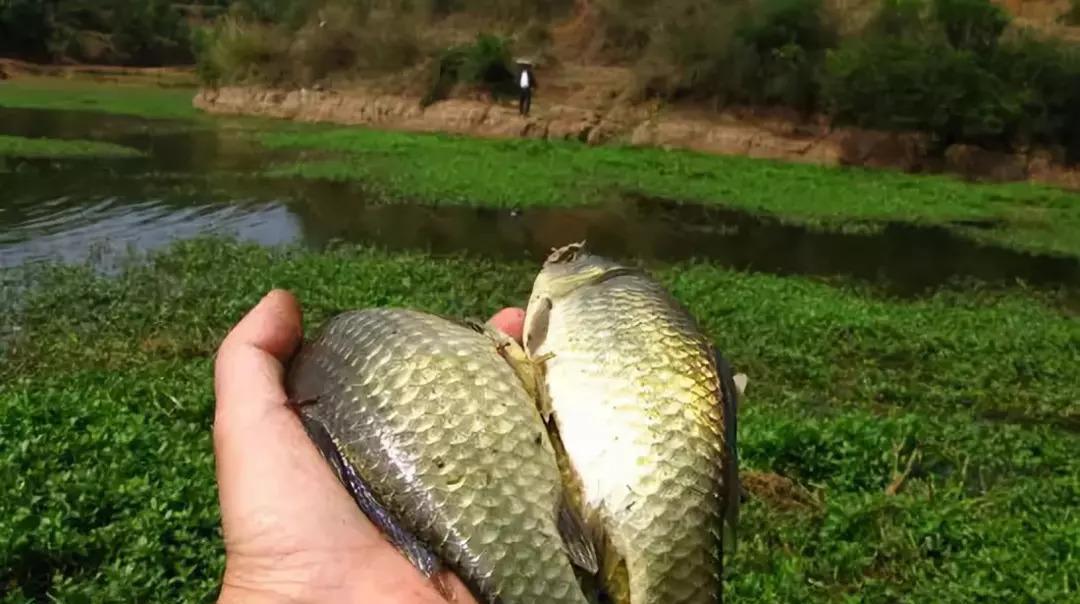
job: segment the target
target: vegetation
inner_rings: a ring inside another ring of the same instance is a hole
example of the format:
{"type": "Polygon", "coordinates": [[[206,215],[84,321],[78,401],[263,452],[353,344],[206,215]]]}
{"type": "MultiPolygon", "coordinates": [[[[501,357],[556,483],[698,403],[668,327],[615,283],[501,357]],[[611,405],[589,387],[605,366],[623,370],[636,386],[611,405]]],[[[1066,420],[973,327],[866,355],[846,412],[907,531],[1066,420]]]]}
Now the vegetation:
{"type": "Polygon", "coordinates": [[[133,115],[151,118],[178,118],[195,119],[201,116],[192,105],[193,88],[166,88],[149,85],[114,84],[104,85],[82,78],[65,79],[49,78],[21,77],[0,87],[0,107],[98,111],[102,112],[133,115]]]}
{"type": "MultiPolygon", "coordinates": [[[[826,51],[837,43],[837,32],[825,14],[820,0],[765,0],[761,2],[722,3],[709,0],[681,0],[676,10],[670,10],[666,4],[645,4],[647,18],[640,21],[644,29],[637,35],[648,40],[642,47],[636,70],[640,95],[670,98],[712,98],[724,103],[787,105],[809,111],[817,107],[818,85],[826,51]]],[[[610,2],[606,4],[614,15],[633,2],[610,2]]]]}
{"type": "Polygon", "coordinates": [[[409,13],[377,11],[372,3],[336,1],[327,3],[309,12],[285,11],[287,17],[274,21],[256,18],[245,18],[242,10],[219,21],[214,27],[202,30],[196,37],[199,72],[204,81],[215,83],[244,83],[310,85],[336,73],[379,73],[414,65],[420,53],[415,18],[409,13]]]}
{"type": "Polygon", "coordinates": [[[109,157],[114,158],[143,156],[142,152],[132,148],[104,142],[76,140],[40,139],[0,135],[0,157],[33,158],[64,158],[109,157]]]}
{"type": "MultiPolygon", "coordinates": [[[[1066,512],[1080,504],[1079,381],[1080,323],[1026,292],[989,293],[974,289],[949,290],[918,301],[897,301],[800,279],[733,273],[697,262],[657,268],[661,277],[700,319],[738,370],[750,374],[750,388],[741,408],[740,445],[751,496],[744,510],[739,552],[729,565],[731,601],[817,602],[930,600],[947,603],[980,601],[1066,602],[1079,588],[1080,518],[1066,512]]],[[[535,265],[393,254],[346,246],[321,252],[267,249],[204,239],[183,244],[112,279],[78,268],[43,268],[19,308],[0,311],[0,428],[8,445],[0,449],[0,473],[7,487],[0,499],[0,583],[6,587],[3,601],[209,601],[223,570],[210,438],[212,354],[223,333],[271,286],[291,287],[304,303],[308,330],[343,308],[394,304],[477,318],[526,299],[535,265]]]]}
{"type": "MultiPolygon", "coordinates": [[[[0,54],[8,54],[36,60],[72,60],[86,62],[139,65],[187,64],[192,60],[188,23],[176,4],[167,0],[5,0],[0,6],[0,54]]],[[[198,9],[224,4],[216,0],[191,0],[185,5],[198,9]]]]}
{"type": "MultiPolygon", "coordinates": [[[[600,58],[634,65],[637,97],[710,100],[718,104],[772,105],[828,114],[838,122],[876,128],[927,131],[940,151],[952,143],[972,143],[1004,150],[1036,144],[1062,147],[1069,160],[1080,159],[1080,91],[1080,47],[1010,27],[1009,14],[990,0],[883,0],[868,22],[852,26],[820,0],[678,0],[664,3],[629,0],[597,0],[594,37],[600,58]]],[[[511,45],[538,31],[542,39],[546,20],[564,14],[568,7],[532,2],[372,2],[264,0],[275,10],[238,10],[198,39],[203,78],[214,81],[309,84],[334,75],[395,72],[413,65],[427,64],[431,82],[424,94],[424,104],[446,97],[457,83],[496,94],[513,87],[506,65],[511,45]],[[459,12],[489,23],[509,23],[517,41],[485,34],[473,45],[443,47],[417,32],[431,30],[439,19],[459,12]]]]}
{"type": "Polygon", "coordinates": [[[435,66],[435,73],[432,74],[430,87],[421,102],[425,106],[447,97],[455,85],[462,84],[482,89],[496,97],[506,97],[514,95],[516,82],[511,67],[511,56],[509,46],[506,40],[490,34],[480,34],[472,44],[462,45],[448,49],[441,56],[435,66]]]}
{"type": "Polygon", "coordinates": [[[1076,26],[1080,26],[1080,0],[1070,0],[1069,10],[1061,16],[1060,21],[1067,25],[1076,26]]]}
{"type": "Polygon", "coordinates": [[[754,212],[774,214],[784,220],[830,228],[850,228],[861,223],[896,221],[943,225],[973,236],[1024,249],[1080,255],[1080,196],[1049,187],[1025,183],[1003,185],[973,184],[946,177],[780,163],[741,157],[718,157],[694,153],[522,140],[498,141],[439,135],[425,135],[324,127],[265,133],[260,139],[271,148],[309,149],[340,152],[342,157],[285,164],[273,169],[274,175],[362,182],[389,201],[406,199],[441,204],[471,204],[501,207],[573,205],[619,199],[630,193],[740,208],[754,212]],[[998,224],[996,228],[978,229],[960,225],[974,223],[998,224]]]}
{"type": "MultiPolygon", "coordinates": [[[[992,0],[879,0],[875,14],[863,21],[828,7],[823,0],[676,0],[662,3],[637,0],[596,0],[589,5],[594,52],[583,59],[611,60],[634,66],[636,96],[789,107],[804,113],[821,112],[838,121],[867,127],[929,131],[939,151],[954,143],[970,143],[1010,150],[1035,144],[1059,147],[1068,160],[1080,160],[1080,155],[1080,64],[1080,47],[1015,28],[1007,12],[992,0]]],[[[426,104],[450,95],[455,87],[476,88],[497,96],[513,88],[508,63],[511,51],[542,46],[550,41],[549,24],[576,9],[571,0],[234,0],[205,0],[180,6],[165,0],[55,1],[11,0],[0,5],[0,52],[33,58],[80,60],[144,65],[188,62],[195,56],[204,82],[312,86],[331,79],[400,74],[402,82],[427,82],[416,92],[426,104]],[[482,33],[475,43],[462,44],[445,31],[472,31],[482,33]]]]}
{"type": "Polygon", "coordinates": [[[1026,32],[1003,36],[1008,19],[1003,10],[983,0],[935,0],[929,16],[910,0],[887,3],[878,17],[879,28],[837,50],[829,59],[824,87],[829,109],[838,119],[871,127],[928,130],[942,146],[956,142],[969,142],[1001,148],[1032,143],[1062,145],[1074,160],[1080,157],[1080,120],[1073,109],[1080,101],[1080,47],[1039,39],[1026,32]]]}

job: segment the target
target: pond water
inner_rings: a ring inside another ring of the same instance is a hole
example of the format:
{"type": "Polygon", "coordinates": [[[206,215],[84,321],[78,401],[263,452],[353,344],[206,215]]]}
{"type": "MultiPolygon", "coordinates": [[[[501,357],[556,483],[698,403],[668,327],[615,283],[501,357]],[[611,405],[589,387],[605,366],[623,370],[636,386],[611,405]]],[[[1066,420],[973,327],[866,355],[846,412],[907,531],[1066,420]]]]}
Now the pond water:
{"type": "Polygon", "coordinates": [[[446,206],[378,203],[356,184],[260,178],[260,170],[295,157],[291,152],[267,151],[251,139],[251,122],[221,119],[192,124],[83,112],[0,108],[0,133],[32,137],[99,140],[127,145],[145,151],[145,158],[101,160],[6,160],[0,166],[0,269],[46,261],[93,262],[107,270],[122,257],[159,248],[177,240],[207,234],[227,235],[264,244],[301,243],[317,247],[338,240],[437,253],[466,253],[499,258],[540,259],[553,247],[584,238],[601,253],[659,261],[701,258],[734,268],[788,274],[849,277],[871,281],[900,293],[912,293],[959,278],[1049,286],[1080,284],[1080,263],[1076,259],[1034,255],[976,243],[943,228],[888,224],[849,233],[824,233],[731,209],[632,196],[605,204],[585,207],[508,210],[446,206]]]}

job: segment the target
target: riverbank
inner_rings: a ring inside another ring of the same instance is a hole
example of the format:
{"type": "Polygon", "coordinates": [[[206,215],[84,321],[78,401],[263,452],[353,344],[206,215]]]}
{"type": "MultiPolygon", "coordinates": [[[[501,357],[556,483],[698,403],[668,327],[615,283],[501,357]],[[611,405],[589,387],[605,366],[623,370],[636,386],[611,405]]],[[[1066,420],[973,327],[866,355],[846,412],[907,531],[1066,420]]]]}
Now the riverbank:
{"type": "MultiPolygon", "coordinates": [[[[702,263],[687,262],[657,267],[661,279],[689,306],[737,369],[751,376],[740,418],[740,448],[751,494],[743,509],[738,553],[728,562],[730,601],[816,602],[918,600],[960,604],[986,597],[1003,601],[1060,602],[1079,590],[1075,568],[1078,518],[1065,512],[1080,498],[1079,386],[1073,369],[1080,360],[1080,322],[1028,290],[991,294],[977,287],[950,289],[916,301],[882,299],[851,287],[832,287],[805,279],[732,272],[702,263]]],[[[21,311],[1,312],[0,429],[9,443],[0,461],[18,477],[0,498],[0,581],[16,599],[205,601],[213,598],[223,568],[210,437],[213,351],[227,329],[270,287],[290,287],[302,300],[308,332],[341,309],[373,305],[407,306],[455,315],[483,317],[502,306],[524,302],[536,266],[532,263],[388,253],[348,245],[317,252],[201,240],[182,244],[111,279],[81,268],[47,268],[21,311]]]]}
{"type": "Polygon", "coordinates": [[[983,149],[973,145],[953,144],[941,152],[934,151],[927,135],[915,132],[888,132],[849,127],[833,127],[825,120],[806,121],[794,118],[790,112],[734,111],[712,112],[685,107],[618,103],[601,90],[594,94],[568,94],[564,89],[546,103],[543,95],[537,98],[531,116],[521,117],[512,102],[497,103],[490,100],[450,99],[422,108],[420,99],[356,87],[343,91],[303,89],[281,90],[256,87],[226,87],[200,90],[193,104],[207,113],[271,117],[306,122],[322,122],[415,132],[439,132],[489,138],[554,140],[691,150],[697,152],[822,165],[879,168],[922,173],[951,173],[968,179],[998,182],[1029,181],[1080,190],[1080,168],[1064,164],[1062,153],[1044,148],[1012,153],[983,149]]]}

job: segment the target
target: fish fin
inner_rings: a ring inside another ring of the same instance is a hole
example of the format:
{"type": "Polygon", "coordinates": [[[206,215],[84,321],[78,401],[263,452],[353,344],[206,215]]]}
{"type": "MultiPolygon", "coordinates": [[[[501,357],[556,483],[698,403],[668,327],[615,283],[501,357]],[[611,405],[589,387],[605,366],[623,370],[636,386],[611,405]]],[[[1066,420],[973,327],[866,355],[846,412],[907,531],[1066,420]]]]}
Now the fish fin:
{"type": "Polygon", "coordinates": [[[385,538],[400,551],[412,565],[420,571],[443,597],[452,600],[454,593],[443,573],[442,561],[421,540],[400,525],[392,513],[379,502],[375,494],[351,464],[344,459],[339,446],[322,423],[301,412],[300,417],[307,433],[334,471],[340,481],[369,520],[380,529],[385,538]]]}
{"type": "Polygon", "coordinates": [[[737,390],[739,396],[744,396],[748,385],[748,379],[747,375],[742,373],[738,373],[733,376],[733,382],[737,390]]]}
{"type": "Polygon", "coordinates": [[[527,308],[523,333],[524,350],[533,357],[546,339],[551,310],[553,305],[551,298],[546,296],[538,296],[530,300],[527,308]]]}
{"type": "Polygon", "coordinates": [[[579,568],[591,574],[595,574],[599,568],[595,547],[585,524],[564,493],[559,506],[557,517],[557,525],[564,544],[565,549],[572,563],[579,568]]]}
{"type": "Polygon", "coordinates": [[[720,385],[723,424],[724,428],[723,490],[725,522],[731,537],[731,551],[734,552],[737,547],[737,525],[742,488],[740,484],[737,442],[738,393],[731,366],[714,347],[714,357],[720,385]]]}

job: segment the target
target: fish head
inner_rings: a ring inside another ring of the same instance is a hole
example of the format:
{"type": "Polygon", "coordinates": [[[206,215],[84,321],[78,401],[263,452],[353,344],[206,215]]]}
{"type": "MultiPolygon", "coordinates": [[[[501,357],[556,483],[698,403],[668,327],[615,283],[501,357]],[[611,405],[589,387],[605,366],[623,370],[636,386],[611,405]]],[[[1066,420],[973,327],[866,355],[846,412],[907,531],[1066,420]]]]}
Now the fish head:
{"type": "Polygon", "coordinates": [[[532,296],[556,300],[583,286],[601,281],[613,271],[625,271],[626,267],[612,260],[589,253],[584,242],[567,245],[553,250],[544,263],[542,269],[535,279],[532,296]]]}
{"type": "Polygon", "coordinates": [[[523,337],[526,352],[534,356],[539,353],[547,332],[547,326],[553,307],[580,288],[602,282],[611,277],[632,270],[616,261],[589,253],[583,241],[554,249],[545,261],[541,270],[535,278],[526,313],[523,337]]]}

